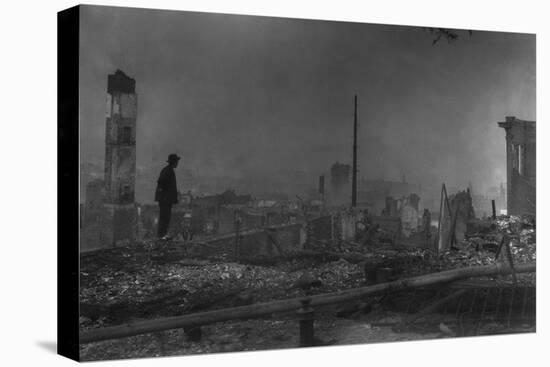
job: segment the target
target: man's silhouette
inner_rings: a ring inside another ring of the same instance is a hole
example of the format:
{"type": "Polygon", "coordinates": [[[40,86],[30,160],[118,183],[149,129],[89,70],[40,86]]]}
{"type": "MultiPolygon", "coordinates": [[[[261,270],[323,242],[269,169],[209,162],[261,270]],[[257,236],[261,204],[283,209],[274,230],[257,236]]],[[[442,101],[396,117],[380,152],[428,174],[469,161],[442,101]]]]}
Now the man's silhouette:
{"type": "Polygon", "coordinates": [[[155,199],[159,204],[159,215],[158,230],[157,234],[159,238],[168,239],[167,233],[170,221],[172,205],[178,203],[178,195],[176,179],[174,170],[177,166],[180,159],[176,154],[170,154],[167,161],[168,165],[162,169],[157,182],[157,186],[155,194],[155,199]]]}

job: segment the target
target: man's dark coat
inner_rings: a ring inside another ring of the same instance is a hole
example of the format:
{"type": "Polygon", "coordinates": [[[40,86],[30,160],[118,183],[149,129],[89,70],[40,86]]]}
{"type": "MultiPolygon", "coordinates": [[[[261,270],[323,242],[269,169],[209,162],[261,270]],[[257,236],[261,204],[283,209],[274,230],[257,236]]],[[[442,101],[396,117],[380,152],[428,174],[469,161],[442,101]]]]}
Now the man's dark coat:
{"type": "Polygon", "coordinates": [[[162,169],[157,182],[157,186],[155,194],[155,201],[166,204],[174,204],[178,202],[178,197],[176,179],[175,173],[173,168],[170,164],[162,169]]]}

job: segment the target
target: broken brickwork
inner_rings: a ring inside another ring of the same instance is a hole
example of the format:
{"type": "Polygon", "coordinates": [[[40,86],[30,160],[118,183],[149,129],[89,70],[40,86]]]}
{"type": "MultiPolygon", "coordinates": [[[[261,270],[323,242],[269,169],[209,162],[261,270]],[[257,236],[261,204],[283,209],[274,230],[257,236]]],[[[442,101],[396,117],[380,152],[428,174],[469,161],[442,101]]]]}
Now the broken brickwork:
{"type": "Polygon", "coordinates": [[[413,193],[408,196],[403,198],[401,201],[401,205],[399,210],[402,227],[402,232],[405,237],[409,237],[412,233],[417,231],[420,223],[419,208],[420,197],[413,193]]]}
{"type": "Polygon", "coordinates": [[[513,116],[507,116],[504,122],[499,122],[498,125],[506,130],[507,181],[507,210],[509,215],[530,214],[535,214],[536,210],[536,127],[535,121],[526,121],[518,119],[513,116]]]}
{"type": "Polygon", "coordinates": [[[135,81],[118,69],[115,74],[108,76],[107,110],[105,144],[106,149],[105,160],[105,178],[106,202],[113,204],[127,204],[134,203],[136,164],[136,129],[137,107],[137,96],[135,92],[135,81]]]}
{"type": "Polygon", "coordinates": [[[137,208],[135,202],[136,142],[137,96],[135,92],[135,80],[129,77],[118,69],[114,74],[108,75],[107,92],[107,109],[105,137],[105,151],[104,180],[96,180],[88,183],[87,188],[80,247],[82,251],[115,246],[126,243],[135,239],[137,235],[137,208]]]}
{"type": "Polygon", "coordinates": [[[116,245],[119,241],[134,240],[136,229],[135,187],[136,165],[136,129],[137,107],[137,96],[135,92],[135,80],[127,76],[124,72],[118,70],[113,74],[108,76],[106,131],[105,141],[106,145],[105,166],[105,176],[106,206],[109,218],[112,223],[112,244],[116,245]]]}
{"type": "Polygon", "coordinates": [[[454,227],[456,239],[459,242],[464,240],[468,222],[476,218],[471,194],[470,190],[468,190],[459,192],[450,196],[450,203],[453,223],[451,224],[451,228],[454,227]]]}

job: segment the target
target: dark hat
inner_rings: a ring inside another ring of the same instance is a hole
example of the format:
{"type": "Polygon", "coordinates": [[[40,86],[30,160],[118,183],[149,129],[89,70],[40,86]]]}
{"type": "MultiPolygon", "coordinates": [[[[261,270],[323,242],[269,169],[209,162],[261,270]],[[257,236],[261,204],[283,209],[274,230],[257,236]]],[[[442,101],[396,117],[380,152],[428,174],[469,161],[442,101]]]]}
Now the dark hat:
{"type": "Polygon", "coordinates": [[[182,158],[180,157],[176,154],[170,154],[168,157],[168,158],[167,162],[170,163],[179,161],[182,158]]]}

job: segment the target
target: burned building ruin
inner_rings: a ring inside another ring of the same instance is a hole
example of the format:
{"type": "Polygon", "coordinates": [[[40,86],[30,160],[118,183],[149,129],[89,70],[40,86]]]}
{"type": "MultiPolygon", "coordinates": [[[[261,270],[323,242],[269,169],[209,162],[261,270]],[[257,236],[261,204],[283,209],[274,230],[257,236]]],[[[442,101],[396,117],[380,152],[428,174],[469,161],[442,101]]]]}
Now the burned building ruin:
{"type": "Polygon", "coordinates": [[[498,122],[499,126],[505,129],[506,135],[507,184],[507,214],[511,215],[526,214],[535,214],[536,210],[536,136],[535,121],[526,121],[518,119],[513,116],[507,116],[504,122],[498,122]]]}
{"type": "Polygon", "coordinates": [[[136,164],[136,129],[137,107],[137,96],[135,92],[135,80],[129,77],[118,69],[114,74],[108,76],[106,131],[105,178],[105,204],[113,221],[112,234],[112,243],[116,244],[119,240],[133,239],[135,230],[135,186],[136,164]]]}
{"type": "Polygon", "coordinates": [[[136,128],[137,106],[137,96],[135,92],[135,81],[127,76],[118,69],[115,74],[108,76],[107,110],[105,144],[105,173],[106,203],[121,205],[134,204],[136,161],[136,128]]]}
{"type": "Polygon", "coordinates": [[[350,183],[350,178],[351,166],[347,164],[336,162],[331,167],[331,200],[333,204],[343,204],[349,200],[348,195],[348,190],[350,183]]]}
{"type": "Polygon", "coordinates": [[[136,154],[136,138],[137,96],[135,92],[135,80],[127,76],[124,72],[117,70],[114,74],[108,75],[105,139],[104,181],[96,180],[89,183],[86,188],[86,202],[82,226],[81,249],[83,250],[114,246],[121,242],[130,241],[135,238],[137,214],[135,200],[136,154]]]}

